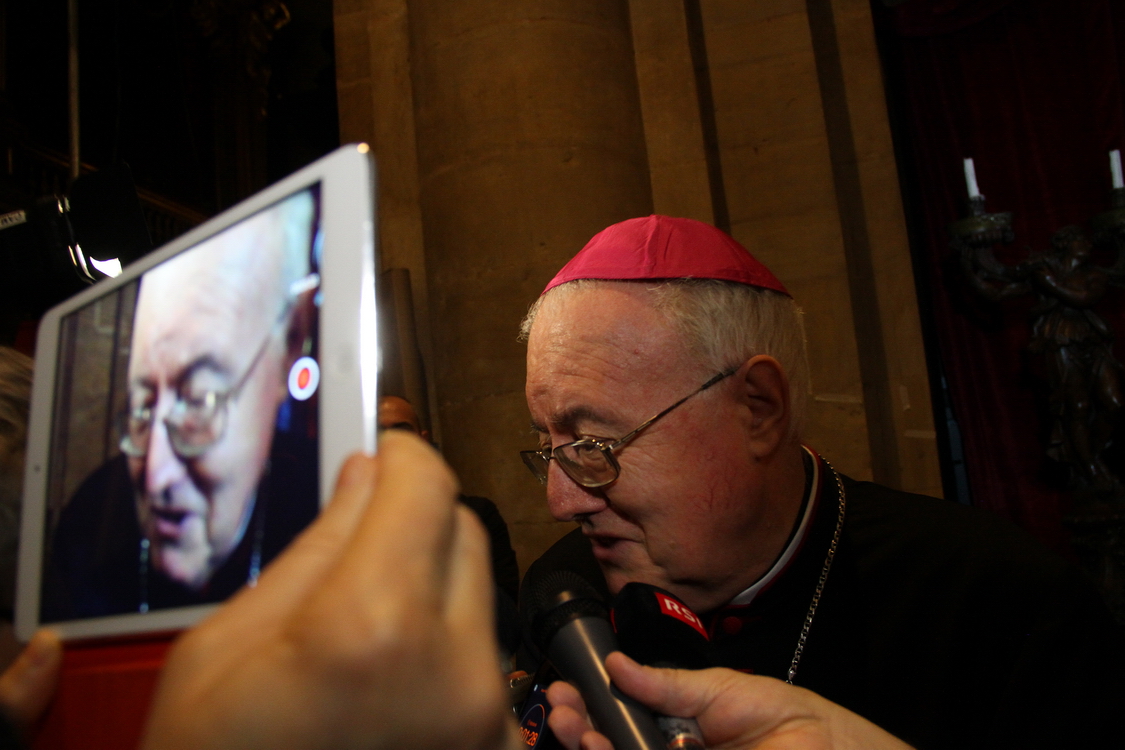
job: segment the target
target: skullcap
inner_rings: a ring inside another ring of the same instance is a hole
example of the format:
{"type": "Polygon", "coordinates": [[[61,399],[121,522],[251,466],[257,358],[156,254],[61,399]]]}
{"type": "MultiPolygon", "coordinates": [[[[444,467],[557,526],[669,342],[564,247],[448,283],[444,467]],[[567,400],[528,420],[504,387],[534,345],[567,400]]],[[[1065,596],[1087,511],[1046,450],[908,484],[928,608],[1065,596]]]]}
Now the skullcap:
{"type": "Polygon", "coordinates": [[[595,235],[560,271],[544,289],[545,293],[556,286],[578,279],[623,280],[715,279],[729,281],[772,290],[791,296],[769,269],[726,233],[706,223],[690,219],[651,215],[614,224],[595,235]]]}

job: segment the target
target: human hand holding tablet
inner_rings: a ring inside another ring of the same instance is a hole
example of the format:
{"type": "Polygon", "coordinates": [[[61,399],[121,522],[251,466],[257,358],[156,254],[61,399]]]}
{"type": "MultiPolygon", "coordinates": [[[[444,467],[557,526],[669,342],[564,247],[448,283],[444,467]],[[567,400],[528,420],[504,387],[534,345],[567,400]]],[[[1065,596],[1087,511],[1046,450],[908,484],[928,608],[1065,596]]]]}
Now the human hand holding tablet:
{"type": "Polygon", "coordinates": [[[167,663],[142,747],[151,750],[182,748],[314,748],[402,747],[442,749],[519,747],[499,672],[493,633],[488,538],[472,513],[456,503],[456,480],[433,449],[415,436],[392,431],[384,436],[376,457],[354,456],[344,467],[335,496],[318,520],[264,573],[257,587],[245,590],[179,641],[167,663]]]}
{"type": "Polygon", "coordinates": [[[16,615],[16,634],[24,641],[46,624],[65,640],[62,680],[37,747],[117,747],[135,742],[170,635],[197,622],[238,589],[255,584],[265,566],[310,523],[329,497],[336,472],[349,452],[375,449],[378,354],[375,300],[374,167],[366,146],[353,144],[308,166],[51,310],[40,324],[26,463],[16,615]]]}

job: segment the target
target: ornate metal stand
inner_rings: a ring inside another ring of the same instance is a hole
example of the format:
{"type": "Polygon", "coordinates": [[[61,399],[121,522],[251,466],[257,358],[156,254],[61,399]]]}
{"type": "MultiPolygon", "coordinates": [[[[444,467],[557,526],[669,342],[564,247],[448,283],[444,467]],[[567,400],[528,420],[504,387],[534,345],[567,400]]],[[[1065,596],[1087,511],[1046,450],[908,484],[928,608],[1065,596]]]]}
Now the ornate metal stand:
{"type": "Polygon", "coordinates": [[[967,281],[977,293],[993,302],[1034,293],[1040,302],[1033,311],[1031,351],[1044,356],[1050,381],[1049,410],[1053,419],[1049,456],[1071,467],[1073,506],[1064,521],[1071,530],[1073,544],[1088,571],[1098,581],[1113,612],[1125,624],[1125,488],[1119,468],[1111,469],[1106,462],[1125,384],[1125,371],[1112,355],[1112,330],[1092,309],[1106,294],[1110,285],[1125,281],[1125,187],[1111,191],[1111,207],[1090,221],[1094,244],[1116,249],[1117,260],[1113,267],[1096,266],[1090,258],[1091,244],[1079,227],[1065,227],[1052,236],[1051,249],[1012,267],[997,261],[992,248],[997,242],[1012,243],[1011,213],[986,214],[983,197],[970,199],[970,215],[950,225],[951,246],[958,254],[967,281]]]}
{"type": "MultiPolygon", "coordinates": [[[[1064,520],[1072,532],[1072,541],[1086,568],[1100,585],[1109,605],[1121,623],[1125,624],[1125,494],[1103,495],[1077,497],[1074,509],[1064,520]]],[[[1125,262],[1125,188],[1116,188],[1110,192],[1110,208],[1092,218],[1090,224],[1095,246],[1113,246],[1118,252],[1117,262],[1113,270],[1119,280],[1125,271],[1122,267],[1125,262]]]]}

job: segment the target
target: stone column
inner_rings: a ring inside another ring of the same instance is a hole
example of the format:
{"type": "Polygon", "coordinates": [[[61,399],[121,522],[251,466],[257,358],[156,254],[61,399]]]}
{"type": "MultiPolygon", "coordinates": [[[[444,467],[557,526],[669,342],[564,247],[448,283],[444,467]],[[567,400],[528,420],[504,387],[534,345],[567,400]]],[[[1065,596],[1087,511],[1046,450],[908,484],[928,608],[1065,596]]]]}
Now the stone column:
{"type": "MultiPolygon", "coordinates": [[[[378,165],[379,198],[378,205],[380,262],[383,270],[406,269],[409,273],[418,345],[424,362],[432,362],[433,357],[418,180],[413,102],[410,71],[410,47],[407,0],[337,0],[333,3],[341,143],[364,141],[371,146],[378,165]]],[[[431,417],[427,425],[438,441],[442,436],[440,421],[434,418],[434,386],[430,378],[427,393],[421,397],[406,390],[399,394],[415,402],[419,413],[431,417]]]]}
{"type": "Polygon", "coordinates": [[[808,441],[848,474],[913,491],[939,495],[941,488],[924,353],[896,171],[869,6],[866,0],[773,0],[764,4],[737,0],[701,0],[723,176],[733,235],[775,271],[804,309],[812,383],[808,441]]]}
{"type": "Polygon", "coordinates": [[[549,520],[542,490],[519,460],[518,450],[533,446],[524,396],[525,346],[516,340],[519,321],[548,280],[594,233],[613,222],[652,212],[652,199],[626,0],[410,0],[411,62],[422,218],[434,354],[432,370],[443,433],[442,451],[460,476],[466,492],[492,497],[507,518],[521,563],[525,566],[568,527],[549,520]]]}

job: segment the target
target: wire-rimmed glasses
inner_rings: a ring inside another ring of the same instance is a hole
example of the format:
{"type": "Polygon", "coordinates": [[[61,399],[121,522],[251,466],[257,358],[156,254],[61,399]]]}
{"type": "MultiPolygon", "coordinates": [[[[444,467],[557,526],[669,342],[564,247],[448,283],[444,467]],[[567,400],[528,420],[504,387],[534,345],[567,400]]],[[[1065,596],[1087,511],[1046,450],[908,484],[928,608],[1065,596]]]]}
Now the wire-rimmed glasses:
{"type": "Polygon", "coordinates": [[[644,422],[624,436],[614,441],[596,438],[585,438],[551,448],[521,451],[520,455],[524,462],[540,482],[546,484],[548,475],[549,463],[552,459],[557,461],[560,467],[573,481],[586,488],[595,489],[612,484],[620,476],[620,466],[614,454],[645,429],[671,412],[692,397],[702,392],[736,372],[738,368],[733,368],[715,375],[694,391],[644,422]]]}

